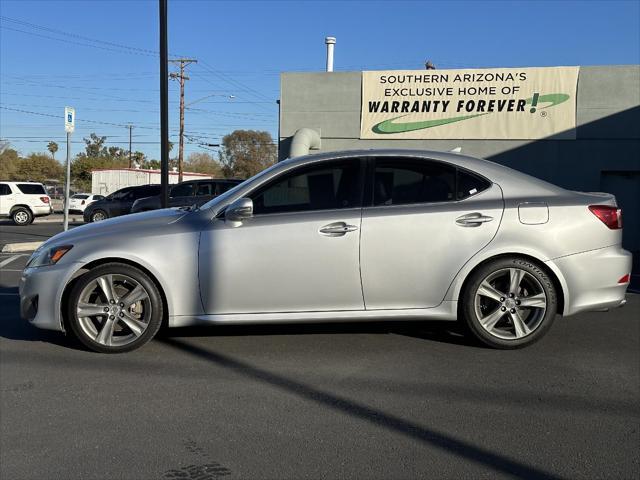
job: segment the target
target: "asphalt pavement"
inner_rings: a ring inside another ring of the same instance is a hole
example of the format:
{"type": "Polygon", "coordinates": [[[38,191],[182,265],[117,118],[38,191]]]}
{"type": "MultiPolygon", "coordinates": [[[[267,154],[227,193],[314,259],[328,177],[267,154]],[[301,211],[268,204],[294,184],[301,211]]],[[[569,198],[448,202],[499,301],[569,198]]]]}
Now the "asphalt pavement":
{"type": "Polygon", "coordinates": [[[120,355],[102,355],[89,352],[64,335],[35,329],[18,319],[17,283],[28,254],[0,256],[0,479],[189,479],[444,478],[531,478],[638,479],[640,470],[640,296],[629,294],[627,307],[606,313],[590,313],[558,319],[545,338],[531,347],[515,351],[495,351],[477,345],[453,325],[445,322],[197,328],[170,330],[138,351],[120,355]]]}

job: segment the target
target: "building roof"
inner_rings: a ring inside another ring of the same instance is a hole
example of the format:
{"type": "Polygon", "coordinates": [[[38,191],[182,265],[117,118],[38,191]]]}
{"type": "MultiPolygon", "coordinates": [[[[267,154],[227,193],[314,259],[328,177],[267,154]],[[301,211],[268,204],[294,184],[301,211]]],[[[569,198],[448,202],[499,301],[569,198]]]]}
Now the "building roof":
{"type": "MultiPolygon", "coordinates": [[[[125,168],[98,168],[96,169],[92,169],[91,172],[106,171],[127,171],[147,173],[161,173],[161,170],[157,169],[147,169],[125,168]]],[[[206,177],[211,177],[211,175],[202,173],[188,172],[183,172],[183,176],[206,177]]],[[[169,171],[169,175],[179,175],[178,172],[169,171]]]]}

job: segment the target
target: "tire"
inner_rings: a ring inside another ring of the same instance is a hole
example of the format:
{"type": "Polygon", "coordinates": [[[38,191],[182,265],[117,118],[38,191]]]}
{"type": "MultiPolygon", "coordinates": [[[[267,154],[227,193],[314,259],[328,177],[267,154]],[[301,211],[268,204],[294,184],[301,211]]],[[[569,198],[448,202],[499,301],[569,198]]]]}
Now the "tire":
{"type": "Polygon", "coordinates": [[[81,343],[90,349],[102,353],[119,353],[131,351],[144,345],[155,336],[161,326],[164,313],[161,295],[154,281],[145,273],[139,269],[127,264],[117,263],[110,263],[94,268],[79,278],[72,288],[67,305],[67,318],[71,330],[81,343]]]}
{"type": "Polygon", "coordinates": [[[19,207],[14,210],[11,214],[12,219],[15,225],[21,226],[25,226],[31,224],[34,219],[32,212],[27,208],[23,207],[19,207]]]}
{"type": "Polygon", "coordinates": [[[556,315],[558,302],[556,289],[551,278],[543,269],[530,260],[514,256],[496,259],[482,266],[471,275],[463,292],[460,313],[465,324],[474,336],[487,346],[499,349],[510,349],[521,348],[531,344],[543,337],[550,328],[556,315]]]}
{"type": "Polygon", "coordinates": [[[96,222],[104,220],[108,218],[109,218],[107,212],[103,210],[99,209],[91,213],[90,218],[90,222],[96,222]]]}

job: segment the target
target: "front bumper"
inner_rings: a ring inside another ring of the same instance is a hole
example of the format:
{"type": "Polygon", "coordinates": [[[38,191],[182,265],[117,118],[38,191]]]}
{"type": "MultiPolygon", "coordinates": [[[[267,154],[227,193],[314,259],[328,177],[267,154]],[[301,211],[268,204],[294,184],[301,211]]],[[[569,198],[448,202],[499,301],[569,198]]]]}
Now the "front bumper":
{"type": "Polygon", "coordinates": [[[78,263],[65,263],[45,267],[27,268],[23,271],[19,284],[20,306],[20,314],[22,319],[27,321],[36,327],[49,330],[64,331],[61,313],[61,300],[64,289],[77,270],[82,266],[78,263]]]}
{"type": "Polygon", "coordinates": [[[563,315],[567,316],[586,311],[598,311],[622,306],[626,303],[625,294],[629,283],[617,283],[623,276],[631,272],[632,264],[632,254],[618,245],[553,259],[546,263],[552,264],[562,273],[565,283],[565,303],[563,315]]]}

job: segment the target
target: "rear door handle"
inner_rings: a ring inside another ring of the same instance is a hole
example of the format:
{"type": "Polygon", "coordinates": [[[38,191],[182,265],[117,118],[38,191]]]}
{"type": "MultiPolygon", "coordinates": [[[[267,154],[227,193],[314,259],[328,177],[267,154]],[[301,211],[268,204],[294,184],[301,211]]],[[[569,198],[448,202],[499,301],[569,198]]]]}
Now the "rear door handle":
{"type": "Polygon", "coordinates": [[[352,232],[358,230],[358,227],[354,225],[350,225],[343,222],[335,222],[324,226],[319,229],[319,233],[327,236],[334,237],[343,236],[347,233],[352,232]]]}
{"type": "Polygon", "coordinates": [[[471,213],[461,216],[456,219],[456,223],[461,226],[466,227],[477,227],[484,223],[492,221],[493,217],[483,215],[478,212],[471,213]]]}

